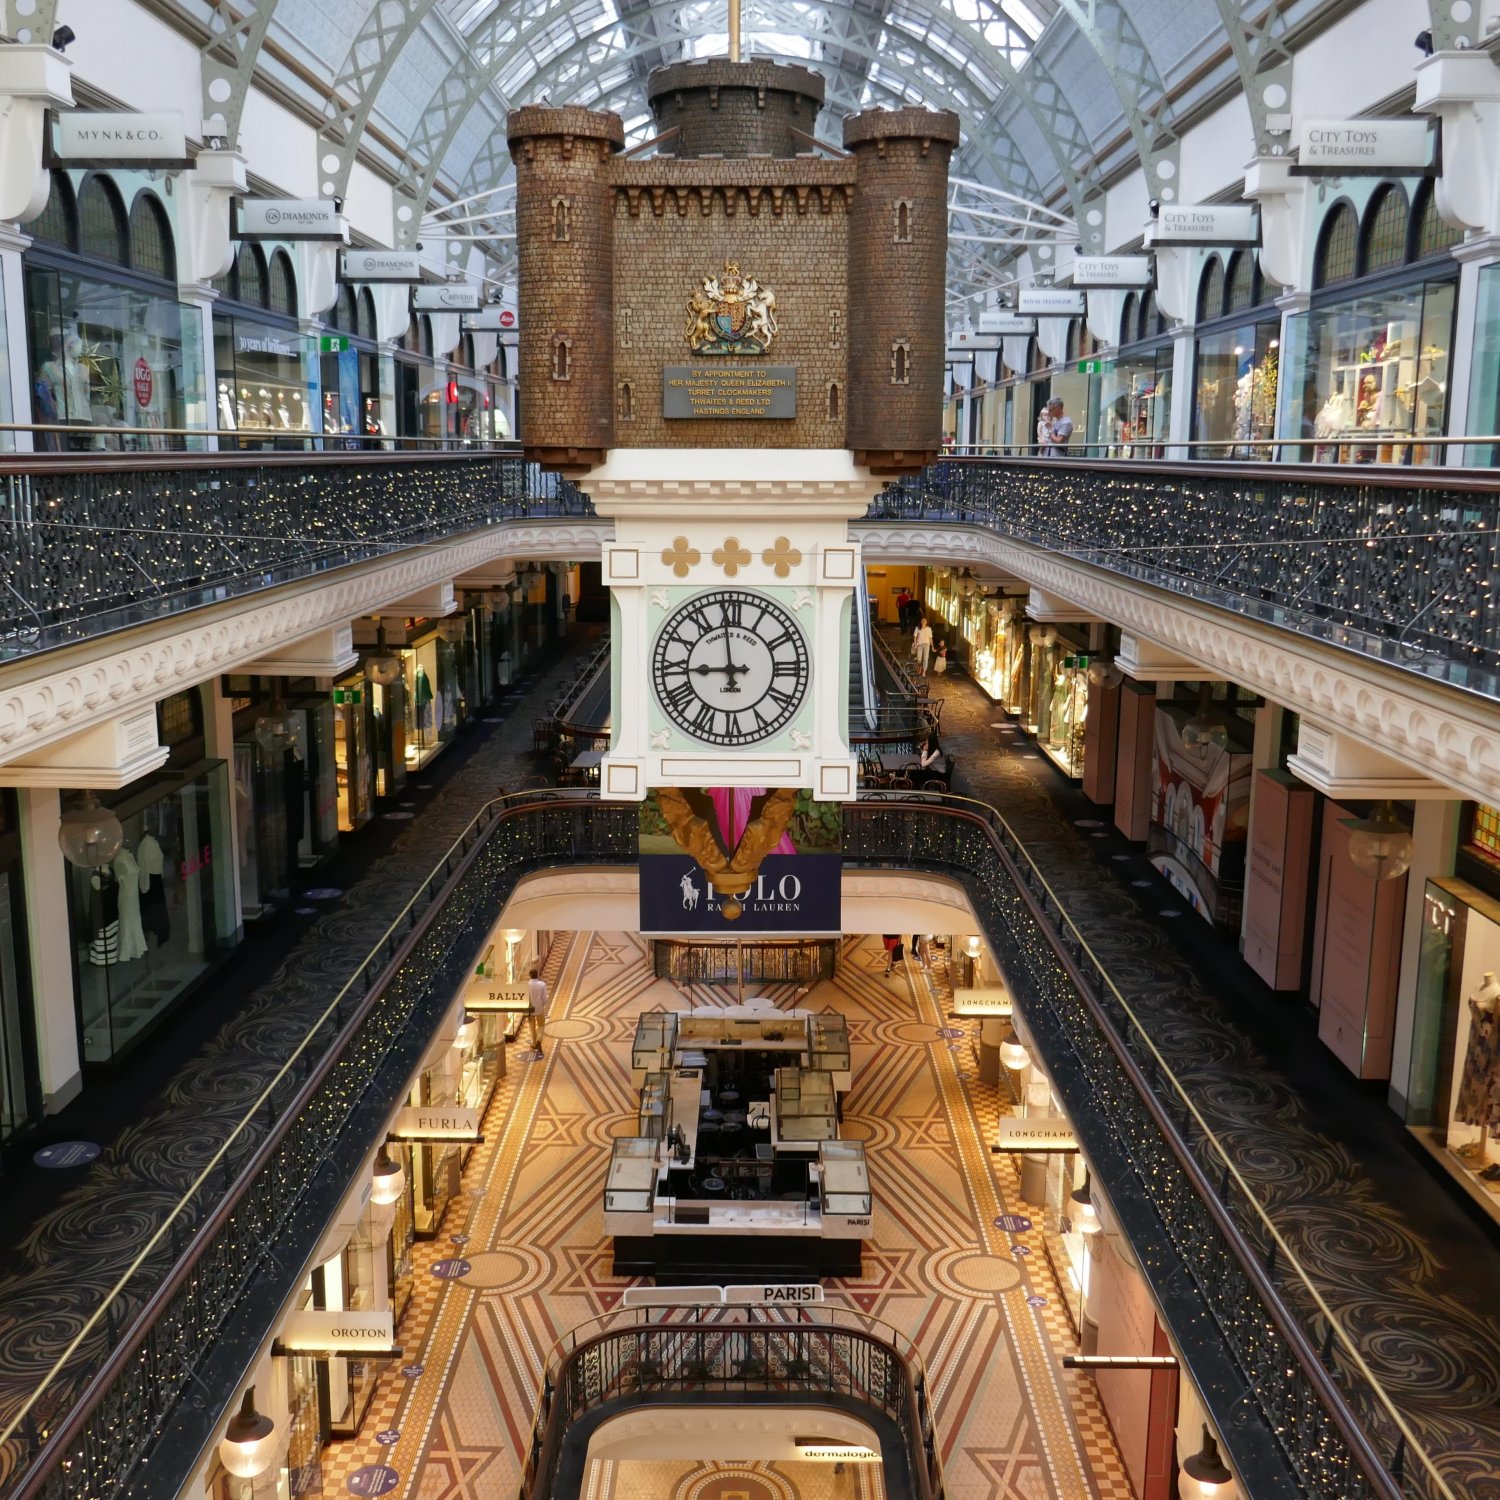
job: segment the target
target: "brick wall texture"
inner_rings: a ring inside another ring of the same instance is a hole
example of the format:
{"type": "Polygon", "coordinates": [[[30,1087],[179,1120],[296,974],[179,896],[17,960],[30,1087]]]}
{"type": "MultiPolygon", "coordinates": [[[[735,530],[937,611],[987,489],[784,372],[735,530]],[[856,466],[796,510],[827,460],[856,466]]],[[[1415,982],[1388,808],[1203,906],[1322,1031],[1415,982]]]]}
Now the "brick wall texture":
{"type": "Polygon", "coordinates": [[[947,162],[959,131],[955,115],[922,110],[870,111],[845,122],[846,158],[789,153],[785,123],[797,111],[815,111],[800,76],[776,99],[777,64],[714,62],[728,83],[700,64],[676,65],[653,76],[652,94],[665,124],[691,119],[691,144],[702,153],[632,160],[616,154],[622,138],[618,116],[532,107],[512,113],[508,132],[516,165],[522,440],[528,452],[557,468],[582,467],[609,447],[853,447],[874,467],[913,467],[941,446],[947,162]],[[795,366],[798,381],[796,418],[707,421],[663,418],[662,371],[665,366],[795,366]],[[687,303],[707,275],[721,273],[728,260],[775,293],[778,332],[764,357],[695,356],[686,341],[687,303]],[[571,339],[570,379],[558,381],[557,341],[571,339]]]}

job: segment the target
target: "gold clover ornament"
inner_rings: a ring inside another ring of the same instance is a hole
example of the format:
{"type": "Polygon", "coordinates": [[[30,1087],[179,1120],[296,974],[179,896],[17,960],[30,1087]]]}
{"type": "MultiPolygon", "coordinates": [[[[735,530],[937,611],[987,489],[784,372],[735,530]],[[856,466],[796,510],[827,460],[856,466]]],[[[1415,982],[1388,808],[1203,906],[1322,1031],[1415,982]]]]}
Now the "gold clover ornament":
{"type": "Polygon", "coordinates": [[[692,567],[699,563],[702,555],[698,550],[689,546],[687,538],[680,536],[675,538],[672,547],[662,551],[661,558],[663,563],[671,567],[676,577],[685,578],[692,567]]]}
{"type": "Polygon", "coordinates": [[[714,563],[722,568],[726,575],[731,578],[736,576],[741,567],[747,566],[751,560],[751,552],[740,545],[737,537],[727,537],[722,547],[715,549],[712,555],[714,563]]]}
{"type": "Polygon", "coordinates": [[[773,569],[777,577],[783,579],[788,577],[792,568],[801,563],[803,554],[791,546],[787,537],[780,536],[775,539],[774,546],[763,551],[762,559],[765,564],[773,569]]]}

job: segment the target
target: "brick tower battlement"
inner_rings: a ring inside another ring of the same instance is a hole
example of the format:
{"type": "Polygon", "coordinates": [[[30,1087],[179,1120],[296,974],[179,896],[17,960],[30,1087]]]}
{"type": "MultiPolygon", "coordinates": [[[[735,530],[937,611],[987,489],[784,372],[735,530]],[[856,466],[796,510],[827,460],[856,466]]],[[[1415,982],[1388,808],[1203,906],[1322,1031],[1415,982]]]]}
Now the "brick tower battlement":
{"type": "Polygon", "coordinates": [[[550,468],[581,474],[599,463],[610,448],[854,448],[859,462],[878,474],[908,472],[930,461],[941,448],[947,165],[960,130],[955,114],[917,109],[867,111],[844,122],[847,153],[814,150],[809,141],[824,96],[821,75],[797,65],[715,59],[671,65],[654,73],[647,88],[662,129],[676,128],[653,157],[625,156],[619,116],[576,108],[523,107],[509,116],[508,137],[516,171],[522,440],[526,453],[550,468]]]}

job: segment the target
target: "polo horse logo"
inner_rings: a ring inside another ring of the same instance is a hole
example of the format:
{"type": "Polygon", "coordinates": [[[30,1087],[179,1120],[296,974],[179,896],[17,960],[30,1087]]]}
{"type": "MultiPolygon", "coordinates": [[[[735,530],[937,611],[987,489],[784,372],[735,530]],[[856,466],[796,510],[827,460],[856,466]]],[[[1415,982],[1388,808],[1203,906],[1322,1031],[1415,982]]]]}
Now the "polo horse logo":
{"type": "Polygon", "coordinates": [[[699,899],[699,890],[695,885],[690,874],[684,872],[680,882],[682,893],[682,907],[688,911],[696,911],[699,899]]]}

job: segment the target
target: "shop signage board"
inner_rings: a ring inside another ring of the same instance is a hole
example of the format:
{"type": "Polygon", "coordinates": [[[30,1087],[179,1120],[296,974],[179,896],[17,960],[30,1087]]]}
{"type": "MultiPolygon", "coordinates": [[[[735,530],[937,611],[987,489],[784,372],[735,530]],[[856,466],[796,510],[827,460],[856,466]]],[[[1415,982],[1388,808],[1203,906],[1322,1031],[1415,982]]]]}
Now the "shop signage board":
{"type": "Polygon", "coordinates": [[[482,308],[464,316],[460,322],[463,332],[517,332],[519,328],[518,314],[513,308],[497,305],[482,308]]]}
{"type": "Polygon", "coordinates": [[[1013,1013],[1012,997],[1008,990],[998,987],[980,988],[956,988],[953,992],[953,1002],[950,1013],[953,1017],[966,1018],[1010,1018],[1013,1013]]]}
{"type": "Polygon", "coordinates": [[[473,1109],[447,1105],[403,1108],[397,1116],[396,1122],[390,1133],[393,1138],[407,1140],[476,1142],[479,1138],[480,1113],[473,1109]]]}
{"type": "Polygon", "coordinates": [[[1074,1152],[1078,1150],[1078,1142],[1068,1121],[1057,1118],[1002,1117],[998,1123],[996,1151],[1010,1153],[1049,1153],[1074,1152]]]}
{"type": "Polygon", "coordinates": [[[981,312],[979,319],[979,331],[983,334],[990,334],[1006,337],[1030,336],[1036,334],[1036,323],[1033,317],[1022,317],[1012,312],[981,312]]]}
{"type": "Polygon", "coordinates": [[[468,1010],[478,1012],[524,1013],[529,1011],[530,1006],[524,985],[519,983],[506,985],[483,979],[476,979],[465,994],[464,1003],[468,1010]]]}
{"type": "Polygon", "coordinates": [[[1090,289],[1131,288],[1149,285],[1152,279],[1152,262],[1148,255],[1126,256],[1078,256],[1073,263],[1072,284],[1075,288],[1090,289]]]}
{"type": "Polygon", "coordinates": [[[701,366],[669,365],[663,368],[663,416],[667,419],[760,419],[775,420],[796,418],[797,370],[791,366],[763,366],[745,361],[701,366]]]}
{"type": "Polygon", "coordinates": [[[282,1349],[289,1352],[319,1352],[344,1355],[374,1352],[389,1355],[393,1353],[394,1333],[394,1311],[388,1308],[383,1310],[336,1311],[303,1310],[291,1313],[277,1340],[282,1349]]]}
{"type": "Polygon", "coordinates": [[[474,313],[480,309],[480,289],[477,285],[465,283],[448,283],[444,284],[425,284],[414,288],[412,306],[416,311],[444,311],[474,313]]]}
{"type": "Polygon", "coordinates": [[[622,1305],[626,1307],[732,1306],[803,1306],[823,1303],[824,1289],[820,1283],[797,1283],[694,1287],[648,1286],[626,1288],[622,1296],[622,1305]]]}
{"type": "Polygon", "coordinates": [[[1069,288],[1049,288],[1024,288],[1017,294],[1018,310],[1019,314],[1043,317],[1068,317],[1083,316],[1086,311],[1083,292],[1069,288]]]}
{"type": "Polygon", "coordinates": [[[301,355],[299,336],[291,332],[281,337],[266,329],[255,333],[236,331],[236,353],[269,355],[284,358],[292,358],[301,355]]]}
{"type": "Polygon", "coordinates": [[[399,283],[417,284],[423,280],[423,274],[420,257],[417,253],[386,250],[350,249],[340,255],[339,278],[342,282],[399,283]]]}
{"type": "Polygon", "coordinates": [[[231,237],[243,241],[273,240],[348,243],[348,229],[335,203],[329,199],[236,199],[232,200],[231,237]]]}
{"type": "Polygon", "coordinates": [[[1333,176],[1435,175],[1439,169],[1433,131],[1427,119],[1410,117],[1369,119],[1314,119],[1302,121],[1297,130],[1297,159],[1290,169],[1294,175],[1333,176]]]}
{"type": "Polygon", "coordinates": [[[1162,204],[1156,220],[1148,232],[1151,248],[1217,247],[1241,245],[1259,246],[1261,240],[1259,216],[1255,205],[1182,205],[1162,204]]]}
{"type": "Polygon", "coordinates": [[[195,166],[187,151],[183,116],[177,111],[121,112],[64,111],[57,114],[43,164],[49,167],[158,169],[163,170],[187,170],[195,166]]]}
{"type": "Polygon", "coordinates": [[[844,1463],[873,1463],[881,1461],[879,1453],[867,1446],[812,1437],[794,1437],[798,1461],[844,1463]]]}

